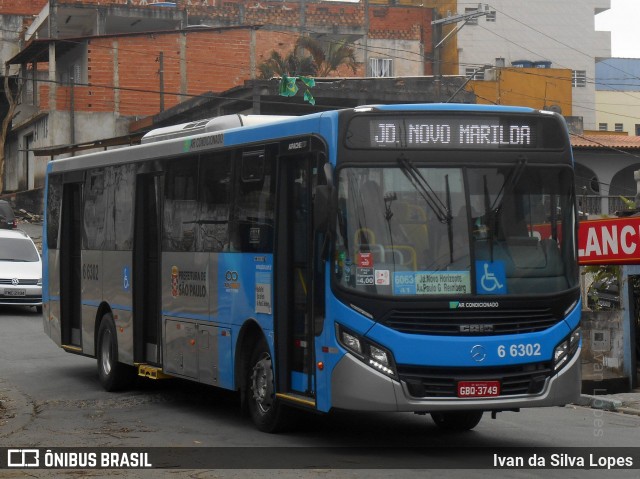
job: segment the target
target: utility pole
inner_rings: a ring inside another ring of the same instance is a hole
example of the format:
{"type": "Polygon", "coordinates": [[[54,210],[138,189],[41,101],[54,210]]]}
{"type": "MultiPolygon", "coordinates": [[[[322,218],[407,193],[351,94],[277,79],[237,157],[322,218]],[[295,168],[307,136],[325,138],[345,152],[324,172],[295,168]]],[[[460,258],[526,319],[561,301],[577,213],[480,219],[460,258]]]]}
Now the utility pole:
{"type": "Polygon", "coordinates": [[[431,24],[433,28],[433,32],[432,36],[433,40],[433,67],[436,95],[436,101],[441,101],[441,82],[442,78],[441,67],[441,47],[451,36],[459,31],[471,20],[487,15],[491,11],[489,5],[485,4],[478,4],[478,9],[461,14],[452,15],[448,11],[447,17],[433,20],[431,24]],[[459,23],[464,22],[442,38],[442,26],[459,23]]]}
{"type": "Polygon", "coordinates": [[[158,58],[159,66],[159,79],[160,101],[160,112],[164,111],[164,59],[163,52],[161,51],[158,58]]]}

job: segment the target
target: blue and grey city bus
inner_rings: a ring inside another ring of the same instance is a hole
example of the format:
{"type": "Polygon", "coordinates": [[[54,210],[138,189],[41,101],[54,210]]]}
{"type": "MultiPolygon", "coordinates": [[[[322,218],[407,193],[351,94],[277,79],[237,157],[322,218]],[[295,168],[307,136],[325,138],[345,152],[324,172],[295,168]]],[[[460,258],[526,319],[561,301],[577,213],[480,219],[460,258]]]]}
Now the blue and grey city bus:
{"type": "Polygon", "coordinates": [[[96,358],[99,380],[108,391],[126,388],[136,376],[182,378],[239,392],[240,401],[260,430],[274,432],[286,425],[292,407],[325,413],[334,410],[427,412],[443,429],[466,430],[476,426],[485,412],[513,411],[528,407],[564,405],[577,399],[580,389],[580,295],[578,279],[573,161],[566,125],[558,114],[518,107],[428,104],[367,106],[295,117],[226,116],[150,131],[139,145],[51,161],[47,169],[44,250],[44,330],[65,351],[96,358]]]}

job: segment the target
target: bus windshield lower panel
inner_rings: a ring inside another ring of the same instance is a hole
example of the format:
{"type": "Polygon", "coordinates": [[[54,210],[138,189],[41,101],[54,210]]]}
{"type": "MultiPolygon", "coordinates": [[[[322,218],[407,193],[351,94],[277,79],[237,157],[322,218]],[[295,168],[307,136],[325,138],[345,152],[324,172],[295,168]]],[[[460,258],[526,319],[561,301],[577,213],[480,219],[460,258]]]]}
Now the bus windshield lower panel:
{"type": "Polygon", "coordinates": [[[347,167],[340,170],[339,178],[337,231],[332,270],[336,284],[353,292],[371,295],[391,295],[400,298],[441,296],[546,294],[563,291],[576,287],[575,215],[572,174],[570,167],[531,166],[522,162],[504,166],[455,168],[447,167],[417,167],[399,159],[399,167],[347,167]]]}

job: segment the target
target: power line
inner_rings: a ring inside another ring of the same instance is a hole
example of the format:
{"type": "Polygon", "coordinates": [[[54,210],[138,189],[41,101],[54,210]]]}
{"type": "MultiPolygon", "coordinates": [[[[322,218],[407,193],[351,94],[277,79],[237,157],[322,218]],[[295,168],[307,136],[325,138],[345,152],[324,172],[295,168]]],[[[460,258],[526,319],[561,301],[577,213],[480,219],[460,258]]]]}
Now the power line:
{"type": "MultiPolygon", "coordinates": [[[[402,57],[395,55],[389,55],[389,49],[378,47],[366,47],[352,44],[357,51],[376,53],[382,52],[384,54],[398,60],[423,64],[424,58],[416,59],[402,57]]],[[[199,65],[204,65],[228,68],[233,68],[241,70],[247,68],[233,64],[217,63],[198,60],[187,60],[187,63],[199,65]]],[[[160,94],[160,91],[148,89],[133,89],[89,83],[82,86],[118,89],[160,94]]],[[[122,48],[118,48],[119,51],[133,53],[143,55],[157,55],[153,52],[122,48]]],[[[561,81],[572,81],[569,79],[522,71],[521,74],[536,75],[561,81]]],[[[169,92],[165,91],[164,94],[185,97],[197,97],[198,95],[169,92]]],[[[503,36],[499,35],[492,31],[482,27],[506,41],[522,48],[522,46],[503,36]]],[[[598,110],[594,108],[590,108],[584,104],[574,101],[573,104],[583,108],[592,110],[597,112],[598,110]]],[[[93,44],[91,48],[101,48],[113,50],[116,47],[110,46],[106,46],[93,44]]],[[[57,41],[65,41],[76,44],[84,43],[83,41],[62,39],[57,41]]],[[[418,53],[408,50],[401,50],[395,49],[395,51],[401,51],[413,55],[418,55],[418,53]]],[[[547,34],[529,26],[533,31],[550,38],[547,34]]],[[[298,37],[298,32],[283,32],[283,34],[298,37]]],[[[310,34],[314,34],[318,33],[310,29],[305,29],[303,33],[310,34]]],[[[545,101],[545,98],[528,95],[529,98],[545,101]]],[[[166,55],[168,59],[176,59],[181,60],[179,56],[166,55]]],[[[496,103],[483,97],[478,97],[484,100],[492,103],[496,103]]],[[[501,11],[499,12],[509,18],[514,18],[501,11]]],[[[532,50],[526,49],[537,56],[538,54],[532,50]]],[[[583,51],[575,50],[579,53],[586,55],[583,51]]],[[[457,63],[460,67],[466,65],[457,63]]],[[[455,65],[457,62],[448,62],[455,65]]],[[[593,83],[590,78],[588,83],[593,83]]],[[[566,43],[558,42],[566,46],[566,43]]],[[[101,101],[96,99],[94,103],[101,101]]],[[[10,30],[3,30],[6,31],[17,32],[10,30]]],[[[610,114],[612,112],[603,112],[610,114]]]]}

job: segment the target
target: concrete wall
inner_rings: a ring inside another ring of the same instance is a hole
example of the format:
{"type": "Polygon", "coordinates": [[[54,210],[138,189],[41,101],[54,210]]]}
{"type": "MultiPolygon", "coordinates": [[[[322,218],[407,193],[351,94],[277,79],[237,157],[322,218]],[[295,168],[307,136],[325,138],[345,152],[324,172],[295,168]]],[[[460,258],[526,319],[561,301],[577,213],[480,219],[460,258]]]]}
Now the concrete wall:
{"type": "Polygon", "coordinates": [[[603,311],[592,311],[584,310],[582,318],[583,346],[581,359],[583,364],[583,379],[599,381],[615,378],[624,377],[624,343],[625,339],[623,327],[624,316],[623,310],[603,311]]]}
{"type": "Polygon", "coordinates": [[[477,103],[492,104],[518,105],[541,109],[557,106],[561,109],[561,113],[566,116],[571,116],[573,111],[572,98],[571,78],[572,72],[566,69],[546,68],[495,68],[495,81],[479,80],[469,82],[467,89],[477,94],[477,103]]]}
{"type": "MultiPolygon", "coordinates": [[[[610,0],[541,0],[531,1],[495,0],[490,3],[491,8],[496,10],[496,22],[488,22],[485,17],[478,18],[478,25],[466,25],[457,34],[459,51],[460,73],[464,74],[465,68],[474,65],[495,64],[496,57],[504,58],[508,67],[516,60],[551,61],[552,67],[573,70],[586,70],[587,86],[573,89],[573,115],[584,117],[584,129],[593,129],[595,125],[595,57],[610,57],[610,32],[595,32],[595,10],[610,7],[610,0]]],[[[458,2],[458,13],[464,13],[465,7],[470,8],[476,4],[458,2]]]]}

